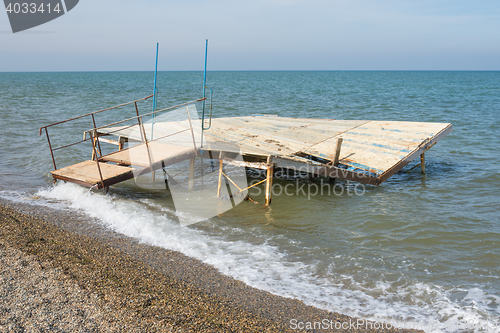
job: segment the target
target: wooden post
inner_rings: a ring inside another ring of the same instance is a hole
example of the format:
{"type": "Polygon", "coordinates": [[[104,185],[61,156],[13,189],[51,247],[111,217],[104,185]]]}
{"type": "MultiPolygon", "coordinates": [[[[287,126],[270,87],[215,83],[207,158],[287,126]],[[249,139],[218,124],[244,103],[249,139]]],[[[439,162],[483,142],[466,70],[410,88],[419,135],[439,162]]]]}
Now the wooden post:
{"type": "MultiPolygon", "coordinates": [[[[92,149],[92,155],[91,160],[95,160],[96,156],[95,151],[95,149],[92,149]]],[[[95,138],[92,138],[93,143],[93,147],[95,146],[96,142],[95,143],[95,138]]]]}
{"type": "Polygon", "coordinates": [[[420,157],[421,163],[421,168],[422,174],[426,174],[425,169],[425,156],[423,152],[420,157]]]}
{"type": "MultiPolygon", "coordinates": [[[[96,135],[95,134],[95,139],[97,143],[98,151],[100,156],[102,156],[102,151],[100,146],[99,137],[99,136],[96,130],[95,131],[96,127],[95,117],[93,113],[92,115],[92,119],[94,127],[94,131],[96,135]]],[[[95,154],[97,155],[97,153],[95,154]]],[[[97,158],[97,156],[95,157],[97,158]]]]}
{"type": "Polygon", "coordinates": [[[265,202],[266,206],[271,204],[272,194],[273,171],[273,169],[272,157],[270,154],[267,159],[267,166],[266,183],[265,202]]]}
{"type": "Polygon", "coordinates": [[[333,166],[337,167],[339,163],[339,159],[341,150],[341,147],[343,140],[342,138],[338,138],[337,141],[336,150],[334,159],[333,166]]]}
{"type": "Polygon", "coordinates": [[[218,184],[217,193],[217,197],[220,197],[221,188],[222,184],[223,168],[223,152],[220,152],[219,156],[220,162],[219,171],[218,184]]]}
{"type": "Polygon", "coordinates": [[[118,150],[123,150],[124,145],[126,138],[121,136],[119,136],[119,139],[118,150]]]}
{"type": "MultiPolygon", "coordinates": [[[[343,140],[342,138],[338,138],[337,141],[336,149],[333,161],[333,166],[337,167],[339,163],[339,159],[341,150],[341,147],[343,140]]],[[[329,180],[330,183],[335,183],[336,179],[337,178],[334,178],[330,177],[329,180]]]]}
{"type": "Polygon", "coordinates": [[[188,189],[191,190],[193,189],[194,185],[194,176],[195,162],[195,158],[191,158],[190,160],[189,175],[188,189]]]}

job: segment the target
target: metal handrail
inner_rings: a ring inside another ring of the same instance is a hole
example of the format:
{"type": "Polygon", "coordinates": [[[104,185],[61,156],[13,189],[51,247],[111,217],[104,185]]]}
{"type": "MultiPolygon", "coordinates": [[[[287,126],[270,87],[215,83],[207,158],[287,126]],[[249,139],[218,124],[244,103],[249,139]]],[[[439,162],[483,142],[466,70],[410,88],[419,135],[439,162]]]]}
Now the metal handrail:
{"type": "MultiPolygon", "coordinates": [[[[147,138],[143,141],[149,143],[157,141],[165,138],[168,137],[191,130],[188,128],[177,132],[166,135],[152,140],[147,140],[147,138]]],[[[115,152],[112,152],[102,156],[98,158],[101,159],[108,156],[109,155],[113,154],[115,152]]],[[[141,119],[141,130],[143,130],[142,116],[141,119]]],[[[127,147],[129,148],[124,148],[122,151],[128,150],[133,147],[127,147]]],[[[134,126],[137,125],[136,123],[134,126]]],[[[91,134],[92,136],[92,133],[91,134]]]]}
{"type": "Polygon", "coordinates": [[[111,126],[112,126],[125,122],[136,119],[153,114],[177,108],[183,106],[206,100],[206,98],[202,98],[196,100],[184,103],[174,106],[154,111],[138,116],[136,116],[119,121],[115,122],[88,130],[84,132],[84,138],[86,138],[86,133],[89,133],[90,131],[94,131],[111,126]]]}
{"type": "MultiPolygon", "coordinates": [[[[86,136],[81,141],[70,144],[63,146],[53,148],[50,141],[50,137],[48,132],[48,128],[57,125],[65,123],[71,121],[83,118],[87,116],[91,116],[94,127],[95,127],[95,114],[114,109],[135,103],[137,106],[137,102],[146,100],[152,97],[154,95],[149,95],[149,96],[133,101],[114,106],[75,117],[64,120],[40,127],[39,131],[39,135],[42,135],[42,130],[45,130],[46,135],[49,147],[54,168],[54,170],[57,170],[57,166],[55,160],[54,151],[60,149],[65,148],[87,141],[86,136]]],[[[100,151],[100,144],[97,137],[97,142],[100,151]]],[[[95,150],[95,147],[92,149],[95,150]]]]}
{"type": "MultiPolygon", "coordinates": [[[[40,127],[39,131],[39,135],[41,135],[43,130],[45,130],[54,168],[54,170],[57,170],[54,153],[57,150],[70,147],[87,141],[92,140],[93,150],[95,153],[98,147],[100,152],[99,134],[97,136],[97,130],[132,120],[137,120],[140,126],[143,117],[177,108],[198,102],[206,100],[206,98],[203,98],[177,105],[139,115],[137,107],[137,102],[144,101],[154,96],[151,95],[131,102],[125,103],[89,113],[40,127]],[[49,134],[47,129],[50,127],[86,117],[87,116],[92,116],[92,121],[94,126],[91,130],[84,131],[83,140],[57,147],[52,147],[49,134]],[[102,112],[132,104],[135,103],[137,116],[102,126],[96,127],[94,115],[102,112]],[[87,133],[89,133],[89,138],[87,138],[87,133]]],[[[126,126],[125,128],[136,126],[137,124],[126,126]]],[[[96,153],[96,160],[100,160],[99,159],[96,153]]]]}
{"type": "Polygon", "coordinates": [[[96,111],[82,115],[68,119],[54,123],[40,127],[39,131],[39,135],[41,135],[42,131],[42,129],[45,129],[52,126],[64,123],[70,121],[78,119],[99,113],[113,109],[125,106],[134,103],[148,99],[154,96],[155,95],[149,95],[147,97],[133,101],[115,106],[97,111],[96,111]]]}

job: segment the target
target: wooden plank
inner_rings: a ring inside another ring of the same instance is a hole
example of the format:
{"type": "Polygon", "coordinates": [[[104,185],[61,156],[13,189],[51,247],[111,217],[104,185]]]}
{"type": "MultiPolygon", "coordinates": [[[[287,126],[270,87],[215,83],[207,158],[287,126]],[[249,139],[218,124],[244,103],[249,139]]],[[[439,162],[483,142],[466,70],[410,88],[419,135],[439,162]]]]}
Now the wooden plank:
{"type": "Polygon", "coordinates": [[[312,124],[309,119],[288,118],[276,117],[271,118],[263,117],[236,117],[234,118],[219,118],[215,119],[211,129],[205,132],[207,136],[222,141],[226,141],[245,146],[244,152],[249,152],[264,151],[268,154],[279,155],[289,155],[301,151],[307,150],[307,147],[325,140],[367,122],[365,121],[355,121],[317,120],[312,124]]]}
{"type": "Polygon", "coordinates": [[[306,145],[303,143],[283,140],[268,133],[256,133],[252,130],[233,127],[227,124],[219,124],[216,128],[212,127],[210,130],[205,132],[205,136],[208,140],[230,142],[240,146],[242,153],[256,153],[260,155],[275,155],[282,154],[287,155],[292,154],[306,145]]]}
{"type": "MultiPolygon", "coordinates": [[[[441,130],[450,124],[439,123],[398,122],[380,121],[372,121],[355,128],[338,136],[344,139],[340,159],[340,163],[351,166],[381,175],[405,158],[413,151],[424,141],[434,136],[441,130]]],[[[331,148],[336,137],[309,148],[307,152],[323,158],[329,158],[326,154],[331,148]]]]}
{"type": "Polygon", "coordinates": [[[315,144],[361,124],[366,121],[346,121],[328,120],[316,121],[314,122],[310,119],[289,118],[277,117],[270,118],[256,117],[237,117],[233,118],[219,118],[213,124],[215,131],[219,131],[218,126],[224,127],[228,131],[243,131],[247,132],[251,135],[259,136],[260,135],[271,136],[276,140],[288,141],[308,145],[315,144]]]}
{"type": "Polygon", "coordinates": [[[103,142],[119,146],[120,145],[120,141],[116,140],[113,140],[105,138],[101,136],[99,136],[99,141],[102,142],[103,142]]]}
{"type": "MultiPolygon", "coordinates": [[[[131,126],[112,126],[98,129],[98,133],[101,135],[112,135],[126,137],[133,141],[137,141],[142,142],[143,140],[141,133],[141,129],[138,124],[131,126]]],[[[154,124],[153,134],[154,132],[154,138],[160,138],[190,128],[189,122],[187,119],[183,121],[165,121],[157,120],[154,124]]],[[[151,139],[151,122],[146,122],[144,128],[147,139],[151,139]]],[[[200,129],[194,127],[195,134],[200,133],[200,129]]]]}
{"type": "Polygon", "coordinates": [[[151,172],[153,170],[157,170],[163,167],[167,166],[187,160],[193,158],[197,156],[197,152],[193,149],[189,150],[187,150],[184,152],[180,154],[173,156],[172,156],[165,160],[161,160],[156,162],[150,167],[149,166],[135,171],[134,172],[135,175],[138,176],[151,172]]]}
{"type": "Polygon", "coordinates": [[[241,161],[225,157],[223,158],[225,163],[230,164],[234,166],[251,168],[258,169],[266,170],[267,168],[267,163],[263,162],[255,162],[241,161]]]}
{"type": "Polygon", "coordinates": [[[379,177],[381,182],[386,180],[401,169],[438,142],[440,140],[447,135],[452,132],[453,129],[452,124],[446,124],[447,126],[434,136],[423,142],[410,154],[396,164],[379,177]]]}
{"type": "Polygon", "coordinates": [[[311,161],[304,158],[290,157],[278,157],[274,156],[273,162],[276,167],[293,170],[301,172],[304,172],[312,174],[319,174],[319,170],[325,165],[319,163],[315,163],[311,161]]]}
{"type": "Polygon", "coordinates": [[[378,185],[380,182],[379,178],[363,173],[338,168],[334,166],[316,163],[317,164],[307,163],[284,157],[274,157],[273,161],[275,166],[279,167],[308,173],[320,176],[333,178],[337,178],[360,182],[364,184],[378,185]]]}
{"type": "MultiPolygon", "coordinates": [[[[86,186],[102,188],[101,180],[96,161],[89,160],[56,170],[51,172],[53,178],[76,183],[86,186]]],[[[133,169],[129,167],[99,162],[99,164],[104,181],[104,187],[112,185],[125,180],[133,178],[133,169]]]]}
{"type": "Polygon", "coordinates": [[[151,142],[148,142],[149,150],[149,155],[148,152],[148,147],[144,144],[140,144],[130,148],[114,152],[104,156],[99,160],[104,161],[113,162],[118,164],[125,165],[143,167],[150,167],[149,159],[151,156],[151,164],[157,164],[163,161],[167,165],[171,164],[169,160],[176,160],[177,157],[190,155],[192,153],[196,153],[191,142],[191,146],[186,146],[167,144],[160,142],[155,141],[151,142]]]}

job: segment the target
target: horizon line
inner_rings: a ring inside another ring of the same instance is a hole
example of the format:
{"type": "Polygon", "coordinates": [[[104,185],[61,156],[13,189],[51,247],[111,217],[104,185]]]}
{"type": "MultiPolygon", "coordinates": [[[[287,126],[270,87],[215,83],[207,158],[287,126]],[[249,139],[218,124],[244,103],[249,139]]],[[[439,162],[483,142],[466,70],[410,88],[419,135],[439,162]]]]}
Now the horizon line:
{"type": "MultiPolygon", "coordinates": [[[[313,70],[300,69],[290,70],[285,69],[269,70],[248,70],[243,69],[239,70],[207,70],[207,72],[499,72],[500,69],[343,69],[323,70],[319,69],[313,70]]],[[[72,70],[50,70],[46,71],[0,71],[0,73],[95,73],[134,72],[154,72],[154,70],[72,70]]],[[[201,70],[158,70],[158,72],[203,72],[202,68],[201,70]]]]}

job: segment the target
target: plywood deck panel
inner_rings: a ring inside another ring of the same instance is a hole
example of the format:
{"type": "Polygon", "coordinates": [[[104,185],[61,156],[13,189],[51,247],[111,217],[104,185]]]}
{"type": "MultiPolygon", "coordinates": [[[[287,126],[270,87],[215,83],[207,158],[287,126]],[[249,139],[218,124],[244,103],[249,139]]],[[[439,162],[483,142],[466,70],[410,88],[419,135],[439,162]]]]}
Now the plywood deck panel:
{"type": "Polygon", "coordinates": [[[314,143],[319,143],[345,131],[364,123],[367,121],[347,121],[315,120],[310,123],[304,122],[304,119],[294,118],[270,117],[233,117],[231,118],[217,118],[212,121],[212,128],[204,133],[209,140],[230,142],[239,145],[243,153],[262,155],[288,156],[300,151],[304,151],[314,143]]]}
{"type": "MultiPolygon", "coordinates": [[[[172,135],[169,140],[185,141],[188,140],[192,142],[191,132],[189,131],[190,125],[188,120],[176,121],[164,122],[158,121],[152,126],[151,122],[145,123],[143,127],[136,124],[132,126],[113,126],[98,129],[98,132],[101,136],[102,134],[119,136],[128,138],[131,141],[143,142],[143,138],[141,132],[144,131],[146,138],[150,141],[172,135]],[[183,134],[185,135],[174,134],[182,131],[184,131],[189,135],[183,134]],[[153,138],[151,135],[153,132],[153,138]]],[[[201,132],[199,126],[195,128],[193,123],[193,131],[197,140],[200,136],[201,132]]]]}
{"type": "Polygon", "coordinates": [[[309,119],[274,117],[233,117],[229,118],[217,118],[213,120],[211,129],[205,132],[207,136],[215,132],[219,135],[225,135],[228,131],[233,132],[243,132],[248,137],[253,138],[254,141],[266,141],[258,139],[260,135],[271,136],[278,140],[280,140],[308,145],[314,144],[341,133],[342,132],[365,123],[367,121],[347,121],[341,120],[309,119]]]}
{"type": "MultiPolygon", "coordinates": [[[[439,123],[429,123],[407,122],[370,121],[370,122],[346,132],[339,136],[343,138],[342,148],[340,156],[340,163],[360,168],[381,175],[391,168],[400,161],[408,158],[410,154],[422,144],[436,136],[441,131],[449,127],[451,128],[451,124],[439,123]]],[[[320,145],[315,148],[321,149],[320,145]]]]}
{"type": "Polygon", "coordinates": [[[182,156],[189,156],[197,154],[191,141],[191,146],[167,144],[160,142],[154,141],[147,144],[140,144],[133,147],[106,155],[99,159],[103,161],[107,161],[129,166],[148,167],[152,164],[164,162],[165,165],[170,165],[172,160],[176,160],[182,156]],[[148,147],[149,149],[149,155],[148,152],[148,147]]]}
{"type": "Polygon", "coordinates": [[[452,132],[453,128],[451,124],[444,124],[443,128],[436,134],[420,143],[417,148],[408,155],[403,159],[379,176],[379,183],[383,182],[401,169],[430,148],[447,135],[452,132]]]}
{"type": "MultiPolygon", "coordinates": [[[[97,165],[97,161],[89,160],[69,166],[51,172],[52,176],[57,179],[78,183],[85,186],[102,188],[101,179],[97,165]]],[[[121,166],[100,162],[99,164],[104,182],[104,186],[109,186],[125,180],[133,178],[133,170],[131,167],[121,166]]]]}
{"type": "Polygon", "coordinates": [[[380,176],[392,169],[402,161],[410,161],[411,156],[414,151],[443,131],[447,134],[452,129],[451,124],[418,122],[345,120],[288,118],[278,117],[233,117],[213,119],[211,129],[205,132],[207,137],[213,140],[228,141],[239,145],[244,153],[290,157],[301,154],[309,154],[328,160],[333,159],[338,137],[343,139],[339,163],[355,168],[367,171],[380,176]]]}

